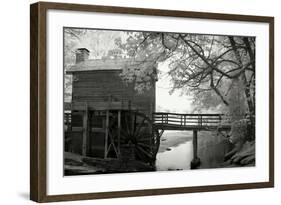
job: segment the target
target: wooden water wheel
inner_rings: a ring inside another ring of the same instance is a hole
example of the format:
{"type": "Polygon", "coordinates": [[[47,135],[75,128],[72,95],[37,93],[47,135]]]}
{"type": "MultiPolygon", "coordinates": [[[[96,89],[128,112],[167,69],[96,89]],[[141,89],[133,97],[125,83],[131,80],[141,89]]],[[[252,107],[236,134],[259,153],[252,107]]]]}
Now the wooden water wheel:
{"type": "MultiPolygon", "coordinates": [[[[109,135],[116,133],[115,135],[118,135],[118,132],[120,132],[119,137],[119,141],[121,148],[125,147],[133,149],[134,154],[134,158],[141,161],[150,163],[155,161],[157,152],[158,152],[160,141],[158,130],[153,126],[153,122],[144,114],[139,112],[133,111],[122,111],[120,118],[120,131],[118,129],[118,116],[114,114],[110,121],[109,131],[109,135]]],[[[115,140],[116,147],[118,147],[118,140],[115,140]]],[[[114,139],[118,139],[118,136],[114,137],[114,139]]],[[[122,150],[121,155],[122,157],[122,150]]]]}
{"type": "Polygon", "coordinates": [[[121,131],[121,144],[129,144],[133,145],[136,159],[146,162],[151,162],[155,161],[156,157],[159,147],[159,137],[158,130],[154,127],[152,122],[145,114],[131,111],[123,112],[122,121],[123,125],[121,131]]]}

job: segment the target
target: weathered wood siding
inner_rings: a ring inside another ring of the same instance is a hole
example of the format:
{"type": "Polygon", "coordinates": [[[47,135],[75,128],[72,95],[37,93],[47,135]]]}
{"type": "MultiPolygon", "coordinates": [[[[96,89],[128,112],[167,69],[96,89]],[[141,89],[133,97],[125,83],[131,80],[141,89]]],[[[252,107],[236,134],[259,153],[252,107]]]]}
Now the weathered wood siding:
{"type": "MultiPolygon", "coordinates": [[[[140,94],[135,91],[133,85],[126,85],[122,80],[120,76],[121,70],[92,70],[94,71],[73,72],[72,97],[72,104],[82,103],[83,107],[85,103],[91,104],[91,108],[89,111],[89,136],[87,144],[87,155],[93,157],[98,157],[103,158],[105,150],[105,132],[106,128],[105,123],[105,112],[101,111],[94,111],[95,106],[101,106],[105,107],[106,103],[110,101],[113,102],[124,102],[124,106],[128,106],[128,101],[131,101],[132,107],[137,109],[151,118],[155,108],[155,87],[153,87],[149,90],[140,94]]],[[[76,131],[74,134],[66,133],[66,137],[68,140],[66,145],[66,149],[75,153],[82,154],[82,147],[83,131],[76,131]]],[[[79,111],[74,109],[72,112],[72,130],[82,129],[83,125],[83,115],[84,111],[79,111]]],[[[96,110],[102,110],[97,107],[96,110]]]]}
{"type": "Polygon", "coordinates": [[[119,75],[121,71],[119,70],[96,70],[92,71],[77,72],[73,73],[73,87],[72,102],[83,102],[100,103],[98,102],[118,101],[128,102],[130,100],[133,106],[138,108],[139,111],[143,112],[151,118],[151,114],[155,109],[155,87],[141,94],[138,93],[134,90],[133,85],[127,85],[124,83],[119,75]]]}

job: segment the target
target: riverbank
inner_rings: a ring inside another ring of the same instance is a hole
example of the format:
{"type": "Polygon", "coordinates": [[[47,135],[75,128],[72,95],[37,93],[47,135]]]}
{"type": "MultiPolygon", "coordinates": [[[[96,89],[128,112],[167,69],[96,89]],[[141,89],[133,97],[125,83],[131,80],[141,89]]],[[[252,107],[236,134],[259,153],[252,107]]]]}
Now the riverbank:
{"type": "Polygon", "coordinates": [[[165,131],[162,136],[158,153],[156,157],[156,161],[155,165],[157,171],[163,171],[182,170],[186,170],[190,169],[190,162],[192,159],[193,154],[192,151],[193,151],[192,144],[192,132],[180,131],[165,131]]]}
{"type": "MultiPolygon", "coordinates": [[[[66,152],[65,155],[65,175],[74,175],[97,174],[115,173],[138,172],[160,171],[183,170],[189,170],[191,162],[193,158],[193,131],[165,131],[162,137],[158,153],[156,157],[155,167],[135,160],[127,160],[126,162],[116,159],[102,159],[86,157],[66,152]]],[[[200,158],[201,164],[197,169],[204,169],[215,168],[230,167],[230,165],[225,162],[225,155],[233,148],[226,138],[214,132],[208,131],[200,131],[198,134],[198,157],[200,158]]]]}
{"type": "MultiPolygon", "coordinates": [[[[193,138],[193,131],[165,131],[161,139],[159,151],[157,155],[156,166],[157,171],[183,170],[187,170],[191,168],[190,165],[193,158],[193,146],[192,142],[193,138]]],[[[229,164],[226,165],[224,156],[233,148],[227,139],[221,135],[219,135],[214,131],[198,131],[198,157],[200,158],[201,164],[195,169],[201,169],[216,168],[229,167],[229,164]]]]}
{"type": "Polygon", "coordinates": [[[67,152],[65,152],[64,155],[64,176],[79,175],[102,174],[119,173],[142,172],[144,172],[155,171],[155,167],[145,163],[136,160],[130,159],[123,160],[117,159],[106,159],[87,157],[67,152]]]}
{"type": "Polygon", "coordinates": [[[224,136],[216,134],[218,133],[216,132],[204,131],[200,131],[198,135],[198,156],[200,159],[201,163],[199,167],[196,168],[199,169],[216,168],[229,167],[229,165],[226,165],[224,160],[226,159],[224,157],[226,153],[228,153],[233,147],[233,146],[224,136]]]}
{"type": "Polygon", "coordinates": [[[182,131],[165,131],[162,136],[161,139],[160,145],[158,153],[163,153],[161,152],[170,151],[168,150],[179,146],[187,142],[188,141],[192,141],[192,132],[182,131]]]}

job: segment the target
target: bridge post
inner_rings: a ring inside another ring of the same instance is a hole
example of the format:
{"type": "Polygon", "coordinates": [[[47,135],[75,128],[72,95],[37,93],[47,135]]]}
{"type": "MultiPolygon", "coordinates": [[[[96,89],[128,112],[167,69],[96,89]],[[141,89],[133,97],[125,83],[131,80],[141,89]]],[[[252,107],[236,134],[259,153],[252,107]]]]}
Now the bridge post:
{"type": "Polygon", "coordinates": [[[197,168],[200,164],[200,157],[199,159],[197,152],[198,154],[197,148],[198,150],[198,141],[197,137],[198,133],[198,130],[193,130],[193,160],[191,162],[191,169],[193,169],[197,168]]]}

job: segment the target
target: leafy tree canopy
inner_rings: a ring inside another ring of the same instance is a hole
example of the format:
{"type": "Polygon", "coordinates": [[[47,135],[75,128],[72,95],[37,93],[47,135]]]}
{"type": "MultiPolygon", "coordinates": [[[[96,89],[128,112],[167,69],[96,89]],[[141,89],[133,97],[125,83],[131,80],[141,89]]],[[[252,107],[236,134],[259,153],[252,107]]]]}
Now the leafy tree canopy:
{"type": "MultiPolygon", "coordinates": [[[[169,70],[168,74],[171,76],[172,84],[171,92],[180,89],[185,93],[194,96],[194,100],[197,104],[201,103],[201,106],[217,106],[221,103],[228,107],[230,104],[230,90],[238,87],[233,85],[233,79],[238,80],[241,85],[239,88],[245,97],[249,112],[254,112],[255,91],[254,93],[255,84],[255,37],[231,36],[207,35],[152,32],[127,32],[127,37],[125,41],[118,37],[115,42],[127,57],[133,58],[137,61],[145,62],[149,62],[153,65],[165,61],[169,62],[169,70]]],[[[154,73],[148,71],[151,67],[142,68],[143,72],[139,72],[137,68],[123,70],[123,76],[134,76],[129,79],[135,82],[137,89],[150,87],[148,86],[139,86],[138,83],[143,84],[151,82],[142,80],[147,77],[154,78],[154,73]]]]}

